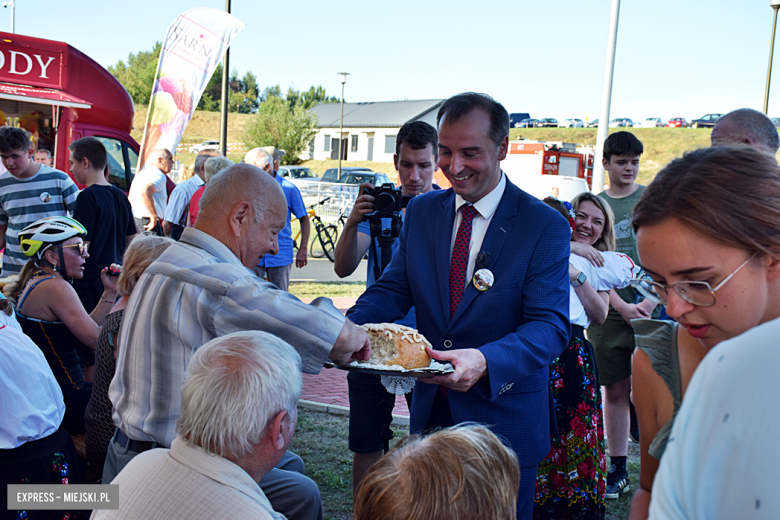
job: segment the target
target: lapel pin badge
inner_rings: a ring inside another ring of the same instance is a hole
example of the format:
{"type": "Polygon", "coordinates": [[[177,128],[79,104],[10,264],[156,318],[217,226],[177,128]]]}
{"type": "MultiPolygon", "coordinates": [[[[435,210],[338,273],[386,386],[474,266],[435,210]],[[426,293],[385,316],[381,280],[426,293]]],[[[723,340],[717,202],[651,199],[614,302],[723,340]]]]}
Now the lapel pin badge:
{"type": "Polygon", "coordinates": [[[484,268],[478,270],[474,273],[473,280],[473,285],[481,292],[485,292],[493,286],[494,282],[494,274],[489,270],[484,268]]]}

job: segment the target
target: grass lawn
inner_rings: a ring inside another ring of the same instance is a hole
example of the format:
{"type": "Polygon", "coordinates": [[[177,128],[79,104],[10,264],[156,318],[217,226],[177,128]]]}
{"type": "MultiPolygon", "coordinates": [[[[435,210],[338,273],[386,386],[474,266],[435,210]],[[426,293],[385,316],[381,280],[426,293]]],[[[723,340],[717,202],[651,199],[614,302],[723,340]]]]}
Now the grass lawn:
{"type": "MultiPolygon", "coordinates": [[[[316,482],[322,495],[324,515],[324,520],[352,520],[352,488],[351,467],[352,453],[347,449],[348,417],[312,411],[299,408],[298,426],[290,449],[302,457],[306,464],[307,475],[316,482]]],[[[631,497],[638,481],[639,461],[639,446],[630,442],[628,465],[631,484],[631,491],[622,495],[620,499],[607,501],[607,520],[624,520],[628,518],[631,497]]],[[[394,435],[393,444],[408,434],[408,427],[394,427],[394,435]]]]}

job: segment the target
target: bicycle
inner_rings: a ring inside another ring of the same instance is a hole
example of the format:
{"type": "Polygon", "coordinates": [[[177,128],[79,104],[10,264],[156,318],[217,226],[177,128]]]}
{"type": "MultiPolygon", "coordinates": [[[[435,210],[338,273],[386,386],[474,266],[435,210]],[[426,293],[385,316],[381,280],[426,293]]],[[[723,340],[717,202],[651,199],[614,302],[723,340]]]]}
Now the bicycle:
{"type": "MultiPolygon", "coordinates": [[[[307,209],[307,214],[312,222],[315,233],[311,240],[309,250],[313,258],[318,258],[327,257],[331,262],[335,262],[335,247],[338,237],[339,226],[343,226],[346,222],[346,218],[343,212],[338,216],[338,225],[334,224],[325,224],[313,209],[317,206],[323,204],[331,198],[327,197],[317,203],[310,205],[307,209]]],[[[298,242],[302,234],[300,228],[293,240],[293,245],[296,250],[298,247],[298,242]]]]}

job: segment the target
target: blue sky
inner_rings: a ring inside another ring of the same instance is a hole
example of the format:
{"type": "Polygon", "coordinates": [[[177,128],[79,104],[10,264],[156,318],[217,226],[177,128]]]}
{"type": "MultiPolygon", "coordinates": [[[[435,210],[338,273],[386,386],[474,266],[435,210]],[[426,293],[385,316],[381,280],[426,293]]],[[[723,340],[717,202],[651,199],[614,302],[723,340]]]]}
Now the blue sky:
{"type": "MultiPolygon", "coordinates": [[[[345,93],[346,101],[377,101],[442,98],[467,90],[489,93],[511,112],[530,112],[533,117],[598,118],[611,0],[482,1],[446,0],[378,2],[350,1],[280,1],[232,0],[232,13],[247,24],[231,46],[231,69],[255,72],[261,86],[278,84],[300,88],[323,84],[329,94],[340,95],[339,71],[350,71],[345,93]]],[[[725,112],[745,106],[762,110],[773,17],[768,0],[622,0],[620,16],[611,115],[639,120],[649,117],[699,117],[710,112],[725,112]]],[[[186,9],[202,6],[224,9],[224,1],[138,0],[131,2],[102,1],[16,0],[16,32],[69,43],[106,67],[162,39],[170,23],[186,9]]],[[[770,116],[780,116],[780,50],[770,97],[770,116]]],[[[1,9],[0,30],[10,30],[10,9],[1,9]]]]}

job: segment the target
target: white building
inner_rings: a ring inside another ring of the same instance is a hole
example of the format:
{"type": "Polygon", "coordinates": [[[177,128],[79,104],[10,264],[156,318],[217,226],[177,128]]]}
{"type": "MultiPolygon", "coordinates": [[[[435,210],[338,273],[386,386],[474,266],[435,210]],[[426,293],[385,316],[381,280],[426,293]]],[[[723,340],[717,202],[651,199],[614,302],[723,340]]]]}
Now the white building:
{"type": "MultiPolygon", "coordinates": [[[[396,136],[401,126],[407,122],[419,120],[424,121],[436,127],[436,117],[438,109],[445,99],[380,102],[344,103],[343,130],[341,137],[344,142],[342,153],[342,160],[355,161],[370,161],[392,163],[395,150],[396,136]]],[[[311,109],[318,115],[319,129],[309,150],[300,156],[304,160],[313,159],[317,160],[338,159],[338,147],[341,103],[319,104],[311,109]]]]}

